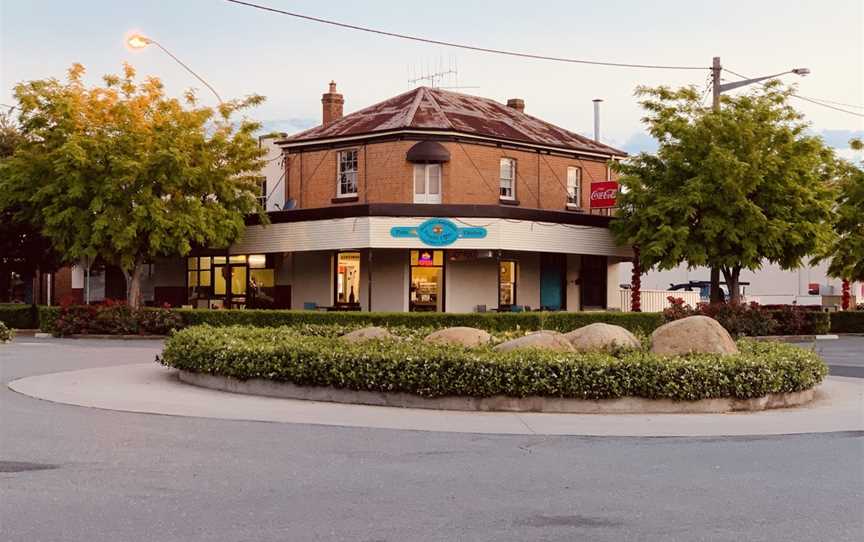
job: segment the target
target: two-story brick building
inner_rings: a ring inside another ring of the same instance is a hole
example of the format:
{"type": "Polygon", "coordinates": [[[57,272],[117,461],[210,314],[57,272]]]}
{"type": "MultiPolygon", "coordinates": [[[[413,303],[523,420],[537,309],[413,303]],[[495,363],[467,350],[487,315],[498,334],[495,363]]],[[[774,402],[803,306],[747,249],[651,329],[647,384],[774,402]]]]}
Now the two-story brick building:
{"type": "Polygon", "coordinates": [[[506,105],[487,99],[423,86],[343,117],[343,98],[333,82],[323,98],[323,125],[275,142],[283,150],[283,177],[271,189],[284,190],[284,210],[269,213],[271,225],[261,225],[252,217],[243,237],[226,252],[205,251],[190,258],[181,266],[160,261],[155,279],[155,300],[204,307],[322,307],[382,311],[466,311],[522,308],[560,310],[617,308],[618,263],[631,257],[631,248],[616,246],[608,229],[608,210],[591,210],[589,184],[612,180],[608,162],[626,156],[623,152],[525,114],[523,100],[513,99],[506,105]]]}

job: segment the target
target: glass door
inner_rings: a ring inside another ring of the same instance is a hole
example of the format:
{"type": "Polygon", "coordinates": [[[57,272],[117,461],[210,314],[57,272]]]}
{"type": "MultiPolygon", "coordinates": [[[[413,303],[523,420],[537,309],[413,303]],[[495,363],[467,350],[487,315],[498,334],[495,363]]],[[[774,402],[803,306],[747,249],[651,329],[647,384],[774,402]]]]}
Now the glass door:
{"type": "Polygon", "coordinates": [[[442,312],[444,299],[443,280],[443,251],[421,250],[411,250],[409,305],[409,311],[414,312],[442,312]]]}
{"type": "Polygon", "coordinates": [[[440,164],[414,164],[414,203],[429,204],[441,204],[441,168],[440,164]]]}

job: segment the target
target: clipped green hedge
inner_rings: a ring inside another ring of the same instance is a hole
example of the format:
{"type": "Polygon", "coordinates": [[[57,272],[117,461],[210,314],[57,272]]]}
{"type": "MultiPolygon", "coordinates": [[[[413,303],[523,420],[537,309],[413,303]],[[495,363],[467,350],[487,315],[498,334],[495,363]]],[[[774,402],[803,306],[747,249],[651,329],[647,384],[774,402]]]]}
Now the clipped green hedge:
{"type": "Polygon", "coordinates": [[[34,306],[27,304],[5,304],[0,304],[0,322],[4,323],[7,327],[14,329],[34,329],[38,327],[38,317],[37,310],[34,306]]]}
{"type": "Polygon", "coordinates": [[[784,309],[768,309],[766,312],[778,323],[777,327],[772,334],[779,335],[819,335],[829,333],[831,326],[830,314],[826,312],[814,310],[795,310],[791,308],[784,309]],[[790,325],[790,320],[796,320],[800,318],[801,322],[790,325]],[[789,317],[794,314],[794,318],[789,317]]]}
{"type": "Polygon", "coordinates": [[[220,310],[178,309],[178,313],[182,318],[186,327],[205,324],[213,326],[249,325],[261,327],[292,326],[304,324],[322,324],[421,327],[441,328],[459,326],[473,327],[491,331],[551,329],[566,332],[590,324],[600,322],[618,325],[631,330],[648,334],[664,323],[661,313],[579,312],[470,313],[325,312],[290,310],[220,310]]]}
{"type": "Polygon", "coordinates": [[[538,396],[586,399],[605,399],[632,396],[653,399],[693,400],[731,397],[743,399],[760,397],[770,393],[802,391],[818,384],[827,375],[827,367],[815,352],[780,343],[739,342],[741,353],[730,357],[707,353],[664,358],[639,349],[614,353],[564,353],[534,350],[495,352],[489,348],[469,349],[453,346],[432,345],[413,338],[350,344],[334,337],[306,335],[292,327],[267,328],[198,326],[180,331],[169,338],[159,362],[167,366],[193,372],[227,376],[239,379],[262,378],[305,386],[321,386],[379,392],[405,392],[427,397],[456,396],[486,397],[501,394],[513,397],[538,396]]]}
{"type": "Polygon", "coordinates": [[[830,331],[834,333],[864,333],[864,311],[844,311],[830,313],[830,331]]]}

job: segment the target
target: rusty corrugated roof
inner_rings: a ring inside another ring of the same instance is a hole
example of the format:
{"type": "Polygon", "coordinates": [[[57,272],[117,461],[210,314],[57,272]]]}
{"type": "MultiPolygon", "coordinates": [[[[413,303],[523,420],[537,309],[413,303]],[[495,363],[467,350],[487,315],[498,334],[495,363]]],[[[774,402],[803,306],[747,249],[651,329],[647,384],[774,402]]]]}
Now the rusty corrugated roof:
{"type": "Polygon", "coordinates": [[[625,152],[556,126],[490,99],[462,94],[437,88],[420,87],[345,116],[327,126],[319,126],[284,139],[284,143],[295,143],[405,129],[452,131],[510,141],[527,143],[597,153],[626,156],[625,152]]]}

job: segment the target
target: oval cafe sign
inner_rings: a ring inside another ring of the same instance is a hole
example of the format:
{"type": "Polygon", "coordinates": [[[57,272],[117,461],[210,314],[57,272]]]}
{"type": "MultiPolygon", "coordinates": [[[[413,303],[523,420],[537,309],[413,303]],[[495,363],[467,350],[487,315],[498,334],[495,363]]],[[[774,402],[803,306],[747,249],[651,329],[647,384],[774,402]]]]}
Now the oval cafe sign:
{"type": "Polygon", "coordinates": [[[423,244],[437,247],[450,245],[459,239],[481,239],[487,236],[487,228],[479,227],[459,227],[453,221],[442,218],[431,218],[414,227],[393,227],[390,231],[391,237],[398,238],[419,238],[423,244]]]}
{"type": "Polygon", "coordinates": [[[590,186],[590,208],[612,208],[616,206],[616,202],[619,184],[614,181],[606,181],[602,182],[593,182],[590,186]]]}

